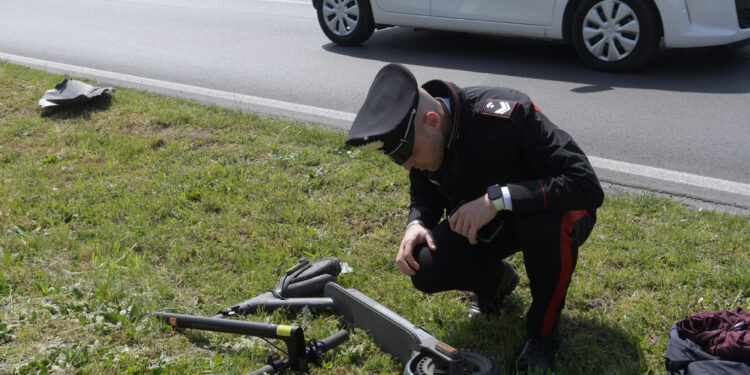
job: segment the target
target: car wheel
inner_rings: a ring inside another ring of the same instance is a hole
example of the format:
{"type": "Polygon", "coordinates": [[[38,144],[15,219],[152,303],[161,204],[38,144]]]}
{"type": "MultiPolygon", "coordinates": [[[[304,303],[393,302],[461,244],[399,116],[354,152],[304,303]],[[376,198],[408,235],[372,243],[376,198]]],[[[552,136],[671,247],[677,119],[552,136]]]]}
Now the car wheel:
{"type": "Polygon", "coordinates": [[[640,0],[584,0],[579,5],[575,12],[571,26],[572,41],[577,53],[585,63],[599,70],[622,72],[635,69],[645,64],[654,56],[658,48],[660,40],[660,34],[657,9],[648,1],[640,0]]]}
{"type": "Polygon", "coordinates": [[[322,29],[328,38],[336,44],[345,45],[357,45],[368,39],[374,31],[375,26],[370,5],[368,0],[321,0],[317,9],[318,20],[322,29]]]}

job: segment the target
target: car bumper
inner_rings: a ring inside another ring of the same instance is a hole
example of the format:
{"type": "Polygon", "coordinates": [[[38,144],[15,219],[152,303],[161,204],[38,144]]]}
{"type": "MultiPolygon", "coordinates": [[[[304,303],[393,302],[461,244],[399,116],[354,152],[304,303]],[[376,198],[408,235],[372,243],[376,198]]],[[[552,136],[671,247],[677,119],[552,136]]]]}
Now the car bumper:
{"type": "Polygon", "coordinates": [[[677,48],[702,47],[735,44],[740,44],[750,38],[750,0],[656,0],[655,2],[661,15],[664,28],[664,43],[666,47],[677,48]]]}

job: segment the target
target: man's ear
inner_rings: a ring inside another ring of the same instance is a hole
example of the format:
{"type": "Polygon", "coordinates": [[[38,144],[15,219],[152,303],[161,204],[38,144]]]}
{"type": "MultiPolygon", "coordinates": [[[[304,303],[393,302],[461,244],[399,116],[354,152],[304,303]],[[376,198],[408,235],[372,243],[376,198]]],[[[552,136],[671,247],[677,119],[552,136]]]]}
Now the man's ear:
{"type": "Polygon", "coordinates": [[[433,130],[441,130],[440,117],[436,112],[432,111],[429,111],[425,113],[424,118],[424,125],[426,129],[433,130]]]}

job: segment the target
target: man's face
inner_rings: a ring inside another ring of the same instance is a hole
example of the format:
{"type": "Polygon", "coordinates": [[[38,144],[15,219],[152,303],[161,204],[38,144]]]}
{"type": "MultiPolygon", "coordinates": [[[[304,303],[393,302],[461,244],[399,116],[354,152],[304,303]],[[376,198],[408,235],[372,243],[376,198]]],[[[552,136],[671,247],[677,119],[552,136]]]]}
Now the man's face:
{"type": "Polygon", "coordinates": [[[441,166],[443,161],[445,150],[445,139],[440,130],[439,125],[436,127],[432,126],[421,119],[417,121],[414,137],[414,147],[411,155],[402,166],[407,170],[414,168],[421,170],[432,171],[437,171],[441,166]]]}

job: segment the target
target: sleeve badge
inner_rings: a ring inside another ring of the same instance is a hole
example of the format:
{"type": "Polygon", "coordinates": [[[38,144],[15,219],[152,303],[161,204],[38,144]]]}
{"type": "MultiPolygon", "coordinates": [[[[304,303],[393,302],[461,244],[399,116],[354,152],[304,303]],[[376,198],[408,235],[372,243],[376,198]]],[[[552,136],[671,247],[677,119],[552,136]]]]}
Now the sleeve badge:
{"type": "Polygon", "coordinates": [[[509,100],[493,99],[487,99],[483,105],[480,113],[485,115],[504,118],[510,119],[512,114],[518,103],[518,102],[509,100]]]}

